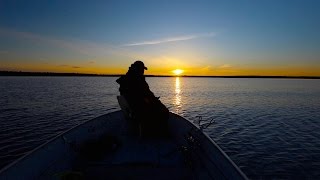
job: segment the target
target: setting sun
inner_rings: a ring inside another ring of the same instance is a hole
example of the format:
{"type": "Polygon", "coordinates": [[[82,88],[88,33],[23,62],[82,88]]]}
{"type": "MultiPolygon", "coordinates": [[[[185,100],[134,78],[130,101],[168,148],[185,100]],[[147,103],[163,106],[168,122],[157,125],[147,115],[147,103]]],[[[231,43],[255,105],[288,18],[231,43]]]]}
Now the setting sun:
{"type": "Polygon", "coordinates": [[[175,75],[181,75],[183,72],[184,71],[180,69],[176,69],[172,71],[175,75]]]}

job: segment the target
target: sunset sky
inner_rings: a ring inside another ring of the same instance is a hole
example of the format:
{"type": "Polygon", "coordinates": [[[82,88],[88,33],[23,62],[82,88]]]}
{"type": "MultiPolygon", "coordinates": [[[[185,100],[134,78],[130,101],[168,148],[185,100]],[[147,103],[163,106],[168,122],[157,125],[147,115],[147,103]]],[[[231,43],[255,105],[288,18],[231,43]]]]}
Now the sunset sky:
{"type": "Polygon", "coordinates": [[[174,69],[181,69],[184,75],[259,75],[320,76],[320,0],[239,0],[235,1],[167,0],[150,0],[142,1],[138,0],[92,1],[54,0],[50,1],[40,0],[0,0],[0,70],[50,72],[67,72],[113,74],[121,74],[126,72],[131,63],[138,59],[142,60],[148,68],[145,74],[162,75],[172,75],[174,69]]]}

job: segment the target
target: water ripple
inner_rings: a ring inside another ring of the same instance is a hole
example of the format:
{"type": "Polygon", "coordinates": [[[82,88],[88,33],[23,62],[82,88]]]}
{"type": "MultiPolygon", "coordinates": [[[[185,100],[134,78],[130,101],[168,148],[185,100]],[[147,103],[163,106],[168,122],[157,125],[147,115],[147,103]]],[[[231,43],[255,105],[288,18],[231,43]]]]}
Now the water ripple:
{"type": "MultiPolygon", "coordinates": [[[[194,122],[200,115],[206,121],[214,119],[214,124],[204,130],[231,158],[251,179],[318,179],[320,175],[320,93],[319,80],[292,80],[270,79],[223,79],[201,78],[147,78],[150,88],[170,110],[179,114],[194,122]]],[[[74,126],[98,116],[120,109],[117,103],[118,86],[115,82],[116,78],[86,77],[0,77],[0,104],[5,105],[0,107],[0,167],[4,166],[60,133],[74,126]]]]}

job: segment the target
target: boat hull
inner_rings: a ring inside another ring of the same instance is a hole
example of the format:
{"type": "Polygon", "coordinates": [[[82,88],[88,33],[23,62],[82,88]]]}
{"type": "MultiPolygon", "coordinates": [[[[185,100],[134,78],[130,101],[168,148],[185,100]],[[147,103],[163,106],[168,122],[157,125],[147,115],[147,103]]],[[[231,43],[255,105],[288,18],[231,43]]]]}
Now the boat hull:
{"type": "MultiPolygon", "coordinates": [[[[165,148],[149,140],[143,141],[144,150],[149,148],[150,155],[141,153],[141,148],[136,148],[137,144],[133,144],[134,140],[126,138],[122,145],[123,150],[125,146],[124,142],[128,142],[132,146],[127,146],[127,151],[123,154],[118,155],[120,160],[113,157],[112,163],[108,163],[108,169],[106,165],[107,160],[104,160],[104,166],[95,166],[97,172],[95,178],[102,177],[99,179],[120,179],[124,177],[125,173],[119,178],[115,178],[122,173],[116,173],[116,169],[120,172],[122,170],[133,174],[135,173],[140,175],[149,172],[156,172],[161,175],[157,177],[161,179],[169,177],[160,177],[165,168],[166,173],[173,174],[170,179],[185,179],[186,175],[190,179],[248,179],[241,171],[219,147],[217,144],[192,123],[180,116],[170,112],[169,125],[169,130],[171,134],[170,143],[162,143],[165,148]],[[147,166],[140,166],[142,161],[139,162],[138,158],[145,158],[156,159],[157,165],[147,166]],[[159,161],[154,154],[160,154],[164,152],[168,154],[173,150],[175,151],[170,160],[163,159],[159,161]],[[129,152],[133,146],[136,150],[134,163],[139,163],[135,166],[132,166],[132,152],[129,152]],[[109,172],[111,164],[113,167],[113,173],[99,175],[99,172],[109,172]],[[131,165],[127,167],[123,165],[124,161],[130,161],[131,165]],[[134,171],[129,167],[138,167],[142,167],[134,171]],[[179,159],[180,155],[185,165],[181,165],[182,160],[179,159]],[[166,166],[164,162],[173,166],[166,166]],[[103,170],[98,171],[99,167],[103,170]],[[121,160],[121,166],[119,165],[121,160]],[[180,161],[180,165],[177,161],[180,161]]],[[[128,137],[128,123],[124,115],[121,111],[117,111],[96,118],[77,126],[54,138],[1,170],[0,175],[0,179],[58,179],[66,173],[69,174],[75,173],[74,168],[77,165],[83,144],[100,139],[107,134],[113,137],[128,137]]],[[[111,152],[116,156],[117,151],[121,151],[116,149],[111,152]]],[[[135,137],[139,143],[143,142],[138,138],[140,137],[135,137]]]]}

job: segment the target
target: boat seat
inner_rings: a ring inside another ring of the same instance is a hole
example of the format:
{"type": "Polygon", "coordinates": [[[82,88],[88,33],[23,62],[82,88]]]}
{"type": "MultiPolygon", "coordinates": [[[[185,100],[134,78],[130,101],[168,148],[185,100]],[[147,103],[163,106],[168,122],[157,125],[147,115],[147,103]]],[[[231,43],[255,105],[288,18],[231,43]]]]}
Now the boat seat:
{"type": "Polygon", "coordinates": [[[135,134],[138,134],[141,138],[142,134],[141,123],[137,122],[139,121],[134,121],[134,113],[132,109],[124,96],[120,95],[121,96],[117,96],[117,99],[121,109],[124,114],[125,117],[128,121],[128,128],[129,128],[128,132],[135,134]]]}
{"type": "Polygon", "coordinates": [[[127,119],[129,119],[133,118],[133,112],[127,101],[124,96],[120,95],[121,96],[117,96],[117,99],[121,109],[127,119]]]}

